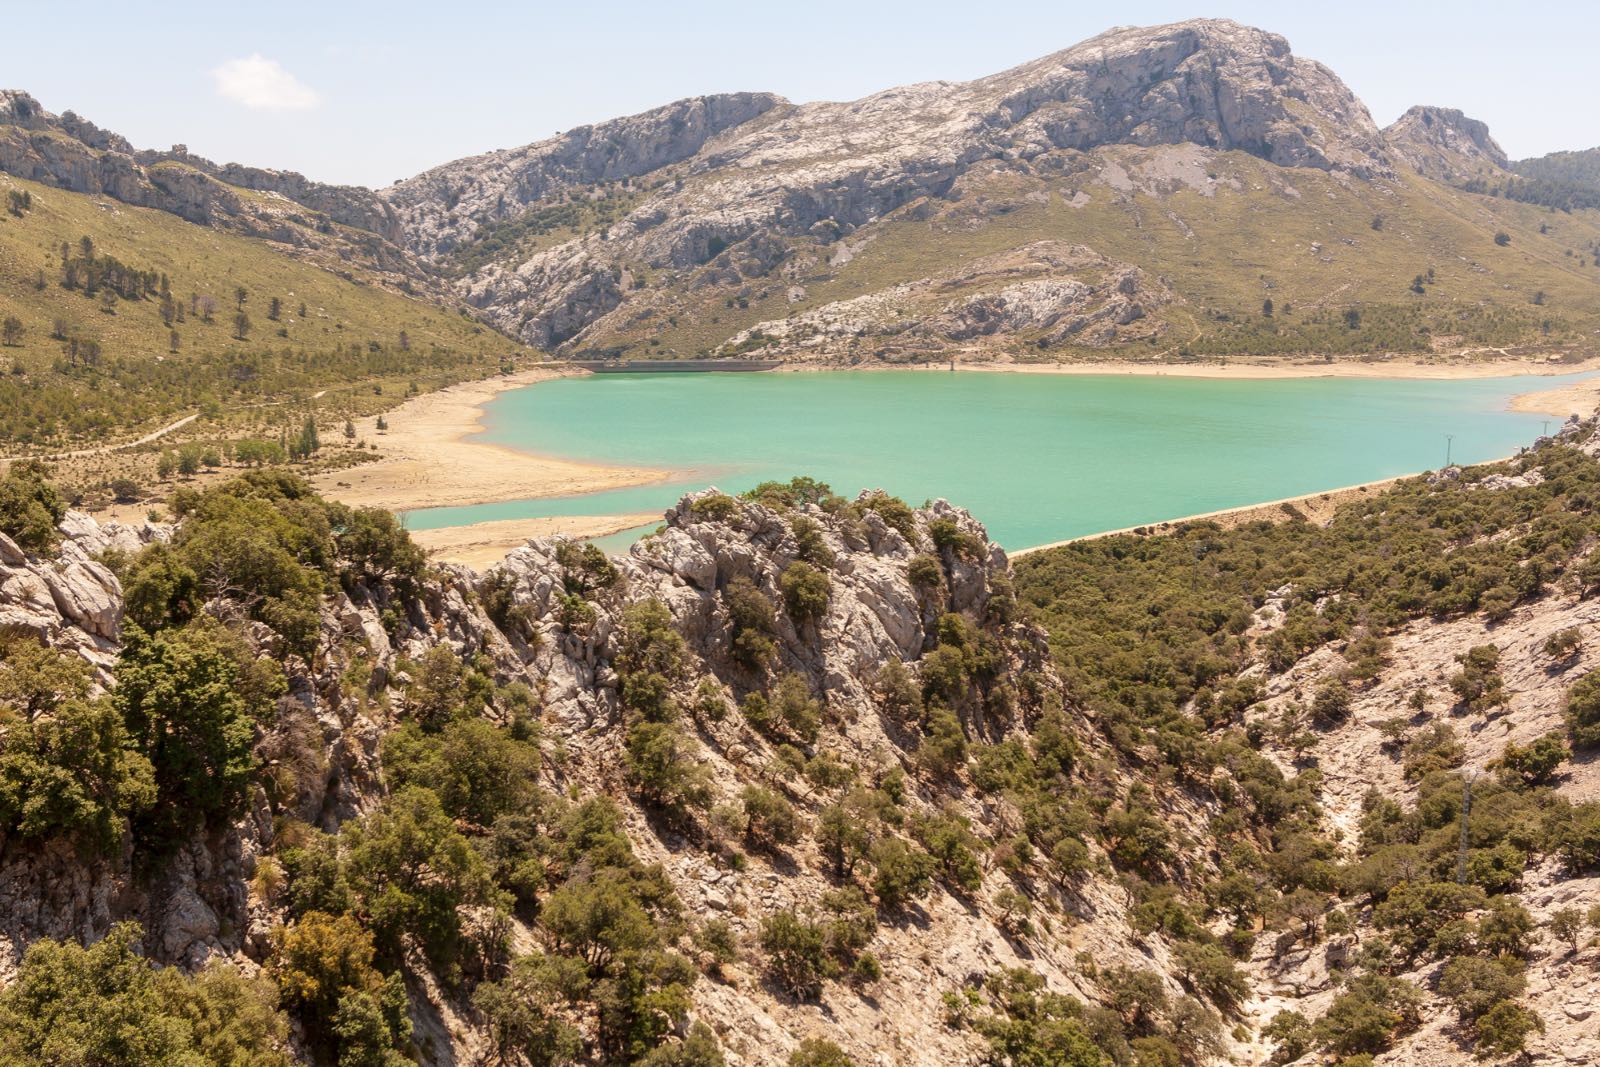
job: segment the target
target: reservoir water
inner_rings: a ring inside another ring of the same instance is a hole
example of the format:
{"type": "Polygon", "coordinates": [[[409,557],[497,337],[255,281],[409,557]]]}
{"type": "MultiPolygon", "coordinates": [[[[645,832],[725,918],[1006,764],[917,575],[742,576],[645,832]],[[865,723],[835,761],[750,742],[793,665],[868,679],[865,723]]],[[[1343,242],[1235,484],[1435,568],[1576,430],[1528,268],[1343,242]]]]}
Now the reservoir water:
{"type": "MultiPolygon", "coordinates": [[[[1507,410],[1510,397],[1559,385],[1580,376],[1533,376],[1449,381],[1333,378],[1232,380],[1120,375],[1090,376],[908,371],[892,372],[606,375],[550,381],[500,395],[486,409],[481,440],[553,456],[672,469],[671,482],[611,492],[409,512],[408,527],[426,529],[498,519],[665,510],[686,491],[710,485],[738,493],[763,480],[810,474],[852,498],[862,488],[882,488],[915,504],[940,496],[971,510],[1008,549],[1333,488],[1439,467],[1447,460],[1471,464],[1511,454],[1559,420],[1507,410]]],[[[618,549],[639,535],[634,531],[599,543],[618,549]]]]}

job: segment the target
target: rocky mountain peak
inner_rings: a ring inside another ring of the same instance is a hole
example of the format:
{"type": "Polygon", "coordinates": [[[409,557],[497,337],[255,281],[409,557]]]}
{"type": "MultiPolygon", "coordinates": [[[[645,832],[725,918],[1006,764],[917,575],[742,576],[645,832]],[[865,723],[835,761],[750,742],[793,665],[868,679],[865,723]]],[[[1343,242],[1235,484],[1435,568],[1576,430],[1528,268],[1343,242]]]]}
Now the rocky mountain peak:
{"type": "Polygon", "coordinates": [[[1005,93],[1000,106],[1011,122],[1038,130],[1059,147],[1085,149],[1116,143],[1148,145],[1194,143],[1213,148],[1244,150],[1281,165],[1350,170],[1368,178],[1388,170],[1379,133],[1364,105],[1326,66],[1294,56],[1285,37],[1228,20],[1200,19],[1153,27],[1118,27],[1066,50],[976,83],[1005,93]]]}
{"type": "Polygon", "coordinates": [[[1461,110],[1427,105],[1416,105],[1383,131],[1384,137],[1396,154],[1420,173],[1435,180],[1458,181],[1484,172],[1506,170],[1509,164],[1507,156],[1490,134],[1487,123],[1466,116],[1461,110]]]}

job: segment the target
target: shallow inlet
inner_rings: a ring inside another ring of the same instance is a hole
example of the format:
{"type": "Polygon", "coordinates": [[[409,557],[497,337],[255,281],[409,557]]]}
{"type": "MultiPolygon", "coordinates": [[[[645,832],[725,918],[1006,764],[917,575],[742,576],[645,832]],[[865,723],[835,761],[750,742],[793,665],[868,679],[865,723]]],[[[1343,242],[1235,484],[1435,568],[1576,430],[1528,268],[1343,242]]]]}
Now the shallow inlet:
{"type": "MultiPolygon", "coordinates": [[[[429,529],[502,519],[661,511],[686,492],[709,484],[736,493],[765,480],[810,474],[849,496],[864,488],[881,488],[915,503],[940,496],[972,511],[1008,550],[1436,468],[1447,460],[1472,464],[1512,454],[1559,421],[1506,409],[1510,397],[1561,385],[1582,375],[1448,380],[1316,378],[1276,380],[1223,380],[1172,377],[973,375],[910,371],[781,375],[610,375],[545,382],[502,395],[487,406],[482,440],[535,452],[598,462],[666,467],[682,473],[670,482],[602,493],[413,511],[404,516],[411,529],[429,529]]],[[[646,526],[598,542],[615,551],[654,527],[646,526]]]]}

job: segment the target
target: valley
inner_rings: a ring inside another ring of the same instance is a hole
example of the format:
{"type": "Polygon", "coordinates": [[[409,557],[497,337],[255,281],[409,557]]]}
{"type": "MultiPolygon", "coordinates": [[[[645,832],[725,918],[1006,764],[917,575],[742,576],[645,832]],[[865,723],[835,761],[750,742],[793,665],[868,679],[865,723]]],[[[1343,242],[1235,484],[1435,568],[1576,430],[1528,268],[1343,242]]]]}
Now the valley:
{"type": "MultiPolygon", "coordinates": [[[[738,85],[533,140],[527,88],[580,48],[595,84],[561,87],[586,109],[644,71],[619,44],[656,25],[623,6],[587,41],[561,39],[553,9],[515,61],[400,4],[342,43],[343,10],[154,19],[75,23],[83,42],[114,32],[138,109],[181,85],[184,114],[130,113],[144,132],[231,120],[292,152],[339,123],[342,154],[418,144],[440,160],[512,115],[519,138],[373,189],[133,141],[18,88],[0,90],[0,1067],[1421,1067],[1469,1063],[1579,1067],[1600,1062],[1600,149],[1512,159],[1482,120],[1450,106],[1414,105],[1383,127],[1340,76],[1275,33],[1219,18],[1115,29],[998,72],[806,103],[738,85]],[[205,102],[186,80],[218,31],[286,54],[314,86],[261,52],[222,61],[205,102]],[[470,78],[443,76],[471,48],[470,78]]],[[[781,68],[755,8],[717,29],[781,68]]],[[[69,85],[91,102],[104,51],[85,50],[69,85]]],[[[505,38],[520,14],[462,9],[505,38]]],[[[1485,54],[1429,35],[1410,54],[1485,54]]],[[[651,47],[687,64],[687,39],[663,32],[651,47]]],[[[1511,80],[1504,48],[1473,75],[1511,80]]],[[[735,65],[695,72],[700,93],[735,65]]]]}

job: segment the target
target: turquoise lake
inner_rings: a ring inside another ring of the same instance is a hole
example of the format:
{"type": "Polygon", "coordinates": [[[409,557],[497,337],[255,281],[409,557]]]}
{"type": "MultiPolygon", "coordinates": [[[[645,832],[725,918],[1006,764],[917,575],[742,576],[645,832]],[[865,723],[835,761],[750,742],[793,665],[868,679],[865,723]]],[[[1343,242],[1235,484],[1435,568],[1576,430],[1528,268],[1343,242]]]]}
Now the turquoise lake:
{"type": "MultiPolygon", "coordinates": [[[[1175,377],[990,374],[906,371],[884,372],[611,375],[555,380],[500,395],[486,408],[482,440],[548,455],[672,469],[672,482],[593,494],[408,512],[409,528],[428,529],[497,519],[616,514],[665,509],[687,491],[709,485],[737,493],[763,480],[811,474],[851,497],[862,488],[880,488],[916,503],[940,496],[971,510],[1008,549],[1333,488],[1439,467],[1446,459],[1469,464],[1512,454],[1559,420],[1508,411],[1508,399],[1580,377],[1521,377],[1452,381],[1352,379],[1218,380],[1175,377]]],[[[633,531],[598,542],[618,550],[639,535],[633,531]]]]}

